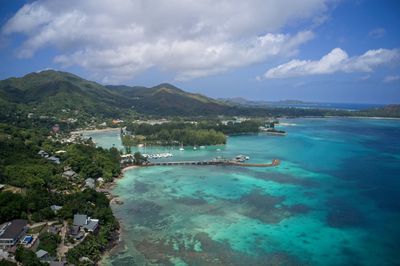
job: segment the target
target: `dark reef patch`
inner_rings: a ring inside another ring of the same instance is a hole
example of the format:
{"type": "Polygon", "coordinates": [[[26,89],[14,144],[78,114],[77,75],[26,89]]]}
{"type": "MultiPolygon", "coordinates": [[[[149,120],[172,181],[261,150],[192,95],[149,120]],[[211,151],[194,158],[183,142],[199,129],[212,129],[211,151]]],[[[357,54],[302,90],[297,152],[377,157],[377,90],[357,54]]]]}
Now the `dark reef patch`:
{"type": "Polygon", "coordinates": [[[314,188],[319,187],[320,183],[314,180],[304,179],[303,179],[291,176],[291,175],[276,173],[266,173],[260,172],[255,175],[255,177],[259,179],[271,181],[282,184],[288,184],[301,186],[310,188],[314,188]]]}
{"type": "Polygon", "coordinates": [[[349,203],[341,198],[331,198],[327,200],[326,205],[328,206],[327,223],[329,226],[338,228],[347,227],[358,227],[362,226],[366,224],[366,219],[364,215],[360,211],[354,207],[349,203]]]}
{"type": "Polygon", "coordinates": [[[174,199],[175,202],[180,204],[189,205],[203,205],[209,203],[204,199],[200,198],[186,197],[181,197],[174,199]]]}
{"type": "Polygon", "coordinates": [[[232,266],[249,265],[285,265],[289,266],[300,265],[306,265],[305,263],[287,253],[283,252],[265,253],[259,256],[255,256],[234,250],[231,247],[227,242],[221,242],[213,240],[205,233],[198,233],[192,238],[197,242],[201,243],[202,251],[198,252],[193,249],[193,245],[188,245],[184,243],[185,236],[181,234],[177,234],[167,240],[152,240],[151,237],[147,237],[135,245],[136,249],[144,255],[149,262],[164,265],[173,265],[170,258],[179,258],[189,265],[213,265],[217,266],[228,265],[232,266]]]}
{"type": "Polygon", "coordinates": [[[133,201],[127,210],[129,214],[133,217],[133,223],[139,225],[146,226],[154,230],[161,230],[165,228],[168,224],[168,215],[161,215],[162,207],[153,202],[149,201],[133,201]]]}
{"type": "Polygon", "coordinates": [[[277,208],[276,205],[280,204],[284,201],[285,197],[283,196],[277,197],[262,193],[262,191],[258,189],[254,189],[250,193],[243,196],[239,199],[239,203],[243,204],[247,207],[243,209],[242,214],[249,217],[262,221],[262,222],[271,224],[278,223],[285,218],[289,217],[292,214],[284,208],[277,208]]]}
{"type": "Polygon", "coordinates": [[[285,208],[291,212],[291,213],[296,214],[304,214],[308,213],[311,209],[310,207],[304,204],[296,204],[292,205],[285,208]]]}
{"type": "Polygon", "coordinates": [[[134,189],[132,190],[136,193],[141,194],[145,193],[149,191],[149,184],[143,183],[145,182],[141,182],[137,180],[136,180],[134,184],[134,189]]]}

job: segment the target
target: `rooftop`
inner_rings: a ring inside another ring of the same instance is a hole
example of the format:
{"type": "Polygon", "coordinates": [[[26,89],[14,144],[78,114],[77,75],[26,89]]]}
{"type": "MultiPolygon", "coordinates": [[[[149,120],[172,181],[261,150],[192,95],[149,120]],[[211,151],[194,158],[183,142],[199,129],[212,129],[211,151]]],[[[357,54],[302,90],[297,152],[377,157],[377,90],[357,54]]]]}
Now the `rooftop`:
{"type": "Polygon", "coordinates": [[[44,250],[40,249],[42,250],[40,250],[36,252],[36,255],[39,259],[49,254],[48,253],[48,252],[44,250]]]}
{"type": "Polygon", "coordinates": [[[27,225],[27,220],[17,219],[18,220],[13,220],[10,222],[5,223],[1,225],[0,226],[0,238],[4,239],[8,239],[12,238],[13,239],[19,236],[24,229],[27,225]]]}
{"type": "Polygon", "coordinates": [[[87,215],[81,214],[75,214],[74,217],[73,224],[79,226],[84,226],[86,223],[87,219],[87,215]]]}

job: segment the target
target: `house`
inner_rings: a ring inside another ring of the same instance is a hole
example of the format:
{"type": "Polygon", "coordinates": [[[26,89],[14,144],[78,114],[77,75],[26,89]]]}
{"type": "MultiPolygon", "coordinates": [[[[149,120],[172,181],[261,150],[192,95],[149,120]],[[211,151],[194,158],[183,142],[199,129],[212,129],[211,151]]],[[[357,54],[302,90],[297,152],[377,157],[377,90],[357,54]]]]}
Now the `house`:
{"type": "Polygon", "coordinates": [[[53,156],[51,156],[47,158],[48,160],[54,163],[59,164],[60,164],[60,158],[53,156]]]}
{"type": "Polygon", "coordinates": [[[93,219],[87,216],[88,215],[79,214],[75,214],[74,216],[74,220],[73,222],[74,226],[78,226],[82,227],[88,231],[91,232],[93,232],[97,230],[99,224],[99,220],[97,219],[93,219]]]}
{"type": "Polygon", "coordinates": [[[50,207],[52,211],[53,211],[56,215],[58,211],[62,209],[62,206],[55,205],[51,205],[50,207]]]}
{"type": "Polygon", "coordinates": [[[49,156],[49,154],[43,150],[40,150],[37,154],[44,158],[48,158],[49,156]]]}
{"type": "Polygon", "coordinates": [[[68,180],[77,178],[78,176],[78,174],[76,172],[71,169],[64,171],[62,175],[62,177],[68,179],[68,180]]]}
{"type": "Polygon", "coordinates": [[[85,181],[85,186],[89,188],[94,189],[95,187],[95,180],[92,178],[87,178],[85,181]]]}
{"type": "Polygon", "coordinates": [[[84,228],[90,232],[94,232],[98,228],[99,220],[97,219],[92,219],[89,217],[87,221],[87,223],[88,224],[84,225],[84,228]]]}
{"type": "Polygon", "coordinates": [[[19,240],[26,232],[28,228],[27,227],[27,220],[18,219],[17,220],[13,220],[10,222],[5,223],[1,225],[0,226],[0,247],[11,247],[15,245],[19,240]]]}
{"type": "Polygon", "coordinates": [[[61,229],[60,226],[56,226],[52,225],[53,226],[49,226],[47,230],[49,233],[53,234],[58,235],[61,229]]]}
{"type": "Polygon", "coordinates": [[[40,249],[42,250],[38,250],[36,253],[36,255],[38,259],[43,261],[50,260],[50,255],[47,251],[40,249]]]}
{"type": "Polygon", "coordinates": [[[76,240],[79,240],[83,238],[84,237],[84,233],[80,231],[80,226],[76,225],[69,227],[69,229],[68,234],[76,240]]]}
{"type": "Polygon", "coordinates": [[[75,214],[74,217],[73,221],[73,225],[78,226],[84,226],[86,223],[87,219],[87,215],[79,214],[75,214]]]}

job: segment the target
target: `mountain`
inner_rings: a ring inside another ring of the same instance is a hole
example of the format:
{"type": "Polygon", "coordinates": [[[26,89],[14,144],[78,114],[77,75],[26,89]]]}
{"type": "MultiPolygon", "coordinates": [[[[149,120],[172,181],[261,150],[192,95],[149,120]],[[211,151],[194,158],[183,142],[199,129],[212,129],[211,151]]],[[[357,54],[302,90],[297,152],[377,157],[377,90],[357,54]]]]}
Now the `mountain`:
{"type": "Polygon", "coordinates": [[[0,81],[0,102],[4,107],[17,106],[29,111],[45,115],[63,117],[75,117],[79,114],[85,116],[99,116],[111,118],[119,117],[134,112],[145,114],[165,116],[170,115],[185,115],[190,116],[218,114],[227,114],[238,111],[228,105],[202,95],[186,92],[170,84],[163,84],[153,87],[105,86],[79,77],[70,73],[51,70],[28,74],[20,78],[11,78],[0,81]]]}
{"type": "Polygon", "coordinates": [[[39,116],[55,117],[64,120],[70,118],[85,122],[92,120],[92,118],[119,118],[128,117],[138,113],[146,115],[164,116],[206,116],[229,115],[262,116],[320,116],[329,115],[352,116],[356,115],[365,116],[381,116],[400,117],[399,106],[390,106],[380,109],[375,109],[362,112],[355,112],[328,110],[322,110],[315,108],[299,108],[267,102],[252,102],[241,98],[233,100],[216,100],[200,94],[186,92],[170,84],[164,83],[150,88],[138,86],[104,86],[98,83],[83,79],[70,73],[51,70],[34,73],[30,73],[20,78],[11,78],[0,81],[0,121],[13,121],[30,113],[39,116]]]}
{"type": "Polygon", "coordinates": [[[112,91],[97,83],[83,79],[71,73],[49,70],[36,73],[31,73],[20,78],[11,78],[0,81],[0,98],[5,102],[12,104],[19,104],[37,111],[42,114],[54,115],[62,113],[74,112],[75,114],[81,112],[90,115],[95,115],[99,113],[109,117],[118,116],[122,109],[129,107],[130,102],[122,96],[112,91]]]}
{"type": "Polygon", "coordinates": [[[170,84],[164,83],[151,88],[141,87],[113,86],[106,86],[111,90],[117,92],[121,95],[130,99],[134,107],[138,112],[143,113],[157,115],[167,114],[172,115],[198,115],[225,114],[234,111],[232,107],[224,103],[202,95],[201,94],[189,93],[182,90],[170,84]]]}

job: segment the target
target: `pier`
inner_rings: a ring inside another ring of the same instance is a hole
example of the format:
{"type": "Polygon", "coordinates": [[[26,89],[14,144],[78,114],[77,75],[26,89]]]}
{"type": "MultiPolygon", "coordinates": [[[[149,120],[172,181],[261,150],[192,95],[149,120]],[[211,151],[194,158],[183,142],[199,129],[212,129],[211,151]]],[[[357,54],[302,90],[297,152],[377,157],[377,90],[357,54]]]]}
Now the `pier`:
{"type": "Polygon", "coordinates": [[[270,163],[265,163],[261,164],[253,163],[244,163],[233,160],[221,160],[199,161],[181,161],[159,162],[150,162],[146,164],[142,165],[143,166],[189,166],[189,165],[193,166],[197,165],[198,166],[217,165],[226,166],[233,166],[254,167],[272,167],[277,166],[280,164],[280,160],[276,159],[275,159],[270,163]]]}

